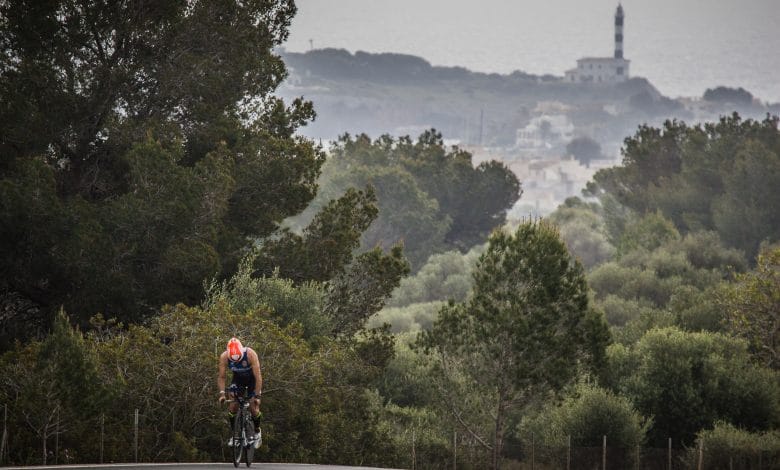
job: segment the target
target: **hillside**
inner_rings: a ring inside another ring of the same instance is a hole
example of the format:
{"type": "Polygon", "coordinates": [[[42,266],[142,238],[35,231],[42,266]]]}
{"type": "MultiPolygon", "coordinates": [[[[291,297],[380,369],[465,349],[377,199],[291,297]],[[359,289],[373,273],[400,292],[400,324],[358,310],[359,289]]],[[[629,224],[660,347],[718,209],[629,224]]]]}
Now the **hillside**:
{"type": "Polygon", "coordinates": [[[446,136],[466,143],[499,146],[514,146],[517,129],[527,125],[534,116],[549,114],[566,114],[581,133],[605,141],[619,141],[641,122],[671,116],[686,116],[682,105],[661,95],[648,80],[638,77],[619,84],[581,84],[564,82],[562,78],[550,75],[537,76],[518,71],[505,75],[474,72],[461,67],[435,67],[420,57],[387,53],[375,54],[334,49],[323,49],[300,53],[283,52],[282,56],[290,71],[290,77],[277,92],[284,97],[302,96],[314,102],[319,118],[304,131],[309,137],[329,139],[343,132],[366,132],[372,135],[416,133],[422,129],[434,127],[446,136]]]}

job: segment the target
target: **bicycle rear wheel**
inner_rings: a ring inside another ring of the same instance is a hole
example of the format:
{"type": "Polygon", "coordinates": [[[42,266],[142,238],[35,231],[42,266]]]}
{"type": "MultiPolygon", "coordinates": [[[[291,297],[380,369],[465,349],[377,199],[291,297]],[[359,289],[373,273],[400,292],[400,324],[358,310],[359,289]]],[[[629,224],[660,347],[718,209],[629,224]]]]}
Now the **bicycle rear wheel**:
{"type": "Polygon", "coordinates": [[[242,453],[243,444],[242,431],[243,411],[239,408],[233,424],[232,435],[232,454],[234,467],[238,467],[240,464],[242,453]]]}

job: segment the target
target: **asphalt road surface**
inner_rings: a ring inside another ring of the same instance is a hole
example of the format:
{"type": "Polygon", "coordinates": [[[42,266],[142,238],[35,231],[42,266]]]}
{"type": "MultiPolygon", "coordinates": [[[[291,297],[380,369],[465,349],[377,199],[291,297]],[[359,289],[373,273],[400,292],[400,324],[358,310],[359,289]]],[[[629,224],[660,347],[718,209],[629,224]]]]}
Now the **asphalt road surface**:
{"type": "MultiPolygon", "coordinates": [[[[232,463],[178,463],[174,464],[111,464],[77,465],[41,466],[19,467],[0,467],[4,470],[39,470],[48,469],[57,470],[64,469],[77,470],[81,469],[90,470],[150,470],[154,469],[167,470],[228,470],[234,468],[232,463]]],[[[260,470],[370,470],[375,467],[357,467],[332,465],[302,464],[262,463],[253,463],[250,468],[260,470]]],[[[246,470],[246,466],[242,463],[239,469],[246,470]]]]}

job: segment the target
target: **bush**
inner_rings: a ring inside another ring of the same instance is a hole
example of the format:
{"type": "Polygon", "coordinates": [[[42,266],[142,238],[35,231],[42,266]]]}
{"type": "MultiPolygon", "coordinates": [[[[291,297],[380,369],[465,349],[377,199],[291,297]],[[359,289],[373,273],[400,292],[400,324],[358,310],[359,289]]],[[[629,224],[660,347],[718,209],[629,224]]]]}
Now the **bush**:
{"type": "Polygon", "coordinates": [[[437,317],[438,311],[445,303],[440,301],[418,303],[399,308],[385,308],[369,319],[367,326],[370,328],[374,328],[386,323],[391,326],[390,330],[392,333],[411,332],[423,330],[429,330],[437,317]]]}
{"type": "Polygon", "coordinates": [[[471,273],[478,257],[485,250],[485,245],[478,245],[465,254],[455,251],[432,255],[423,266],[414,276],[403,279],[387,305],[391,307],[404,307],[416,303],[453,300],[459,302],[464,301],[472,289],[472,280],[471,273]]]}
{"type": "MultiPolygon", "coordinates": [[[[703,430],[698,433],[698,441],[703,444],[703,467],[709,469],[752,468],[777,468],[780,463],[780,432],[776,430],[764,432],[751,432],[738,428],[727,422],[717,422],[712,430],[703,430]],[[761,467],[758,467],[760,461],[761,467]]],[[[691,454],[688,460],[695,461],[697,457],[691,454]]]]}
{"type": "Polygon", "coordinates": [[[662,445],[668,437],[687,445],[692,445],[699,430],[713,425],[717,420],[725,420],[752,430],[773,429],[780,421],[780,385],[774,372],[752,364],[746,342],[722,334],[707,332],[685,332],[673,327],[649,330],[637,343],[627,347],[620,344],[612,345],[608,350],[609,366],[606,377],[610,388],[630,398],[637,408],[646,416],[653,416],[654,423],[648,434],[652,445],[662,445]]]}
{"type": "Polygon", "coordinates": [[[603,436],[607,436],[607,441],[611,447],[634,449],[644,443],[646,433],[652,421],[645,418],[636,410],[630,401],[626,398],[594,385],[580,384],[572,392],[558,407],[544,406],[542,411],[531,418],[523,420],[519,427],[519,434],[526,436],[533,434],[545,447],[565,447],[570,435],[572,447],[601,447],[603,436]]]}

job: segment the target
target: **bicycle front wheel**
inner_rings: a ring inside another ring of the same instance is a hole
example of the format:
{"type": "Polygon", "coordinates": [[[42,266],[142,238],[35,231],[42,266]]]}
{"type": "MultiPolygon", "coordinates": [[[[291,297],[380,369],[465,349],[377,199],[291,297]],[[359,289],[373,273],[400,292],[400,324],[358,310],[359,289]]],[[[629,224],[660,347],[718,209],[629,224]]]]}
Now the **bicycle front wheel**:
{"type": "Polygon", "coordinates": [[[240,407],[233,423],[232,436],[232,454],[234,467],[238,467],[241,460],[243,444],[242,432],[243,424],[242,426],[243,417],[243,413],[240,407]]]}
{"type": "Polygon", "coordinates": [[[254,444],[254,439],[255,435],[254,430],[254,425],[252,420],[247,413],[244,416],[244,423],[245,435],[247,439],[246,444],[244,448],[244,458],[246,467],[250,467],[252,462],[255,449],[254,444]]]}

